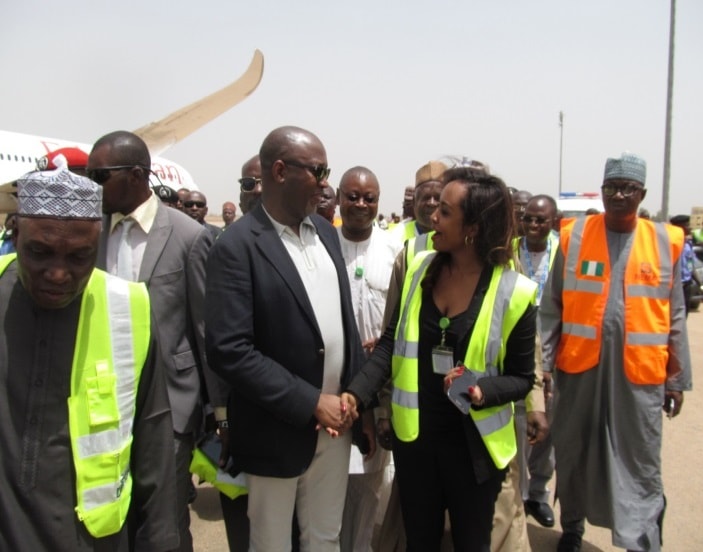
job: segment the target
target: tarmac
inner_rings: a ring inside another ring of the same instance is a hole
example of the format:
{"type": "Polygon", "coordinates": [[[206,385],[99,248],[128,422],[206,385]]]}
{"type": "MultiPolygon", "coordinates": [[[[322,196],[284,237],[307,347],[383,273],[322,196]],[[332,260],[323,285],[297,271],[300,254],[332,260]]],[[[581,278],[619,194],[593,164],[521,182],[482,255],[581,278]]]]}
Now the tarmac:
{"type": "MultiPolygon", "coordinates": [[[[666,552],[703,552],[703,504],[698,504],[698,499],[703,497],[703,408],[700,376],[703,369],[703,311],[690,313],[688,321],[688,330],[693,368],[694,390],[685,394],[683,407],[680,415],[672,420],[665,419],[662,455],[664,488],[668,503],[664,524],[662,550],[666,552]],[[695,469],[697,461],[701,461],[701,470],[695,469]]],[[[195,552],[228,552],[227,540],[216,490],[206,485],[197,485],[198,495],[191,507],[191,529],[195,552]]],[[[528,532],[533,552],[546,552],[555,551],[561,532],[559,526],[559,502],[554,506],[557,522],[554,528],[542,528],[532,518],[528,518],[528,532]]],[[[612,546],[610,530],[587,525],[582,552],[602,552],[621,550],[612,546]]],[[[554,480],[549,487],[554,491],[554,480]]]]}

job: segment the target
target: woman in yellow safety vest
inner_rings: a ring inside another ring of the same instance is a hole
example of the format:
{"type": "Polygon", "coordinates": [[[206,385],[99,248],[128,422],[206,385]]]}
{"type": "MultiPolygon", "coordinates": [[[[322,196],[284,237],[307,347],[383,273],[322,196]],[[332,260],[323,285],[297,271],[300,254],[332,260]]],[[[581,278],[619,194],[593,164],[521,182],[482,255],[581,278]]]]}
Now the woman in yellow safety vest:
{"type": "Polygon", "coordinates": [[[439,550],[444,524],[445,509],[449,511],[454,551],[489,551],[494,505],[508,464],[516,452],[512,402],[525,397],[533,383],[536,309],[534,305],[536,285],[507,266],[512,258],[511,240],[515,234],[511,202],[507,188],[499,178],[464,166],[445,171],[440,204],[432,217],[434,250],[418,254],[408,266],[401,297],[388,328],[361,372],[352,382],[343,397],[353,409],[369,405],[388,378],[392,378],[393,451],[408,550],[428,551],[439,550]],[[459,399],[464,399],[464,413],[451,401],[446,392],[453,379],[464,372],[465,367],[476,380],[459,388],[459,399]]]}

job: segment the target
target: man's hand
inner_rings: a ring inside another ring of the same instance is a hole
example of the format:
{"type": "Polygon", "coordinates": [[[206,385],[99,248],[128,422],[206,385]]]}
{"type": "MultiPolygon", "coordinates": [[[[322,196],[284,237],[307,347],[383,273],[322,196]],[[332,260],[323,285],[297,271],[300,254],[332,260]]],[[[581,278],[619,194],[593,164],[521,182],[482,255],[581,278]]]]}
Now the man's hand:
{"type": "Polygon", "coordinates": [[[354,420],[358,415],[351,412],[351,408],[349,402],[338,396],[330,394],[321,394],[315,412],[315,416],[318,421],[316,429],[324,428],[330,436],[335,437],[341,435],[350,428],[354,420]]]}
{"type": "Polygon", "coordinates": [[[551,372],[543,372],[543,390],[544,394],[545,404],[549,404],[549,402],[553,396],[553,391],[552,376],[551,372]]]}
{"type": "Polygon", "coordinates": [[[392,429],[390,419],[386,418],[379,418],[376,426],[377,438],[380,446],[386,450],[392,450],[392,429]]]}
{"type": "Polygon", "coordinates": [[[527,432],[528,441],[530,445],[534,445],[544,440],[547,436],[549,432],[549,426],[545,412],[534,411],[534,412],[526,412],[527,432]]]}
{"type": "Polygon", "coordinates": [[[681,410],[684,401],[683,392],[679,391],[671,391],[667,390],[665,393],[665,398],[663,408],[664,411],[667,412],[669,418],[678,416],[681,410]]]}

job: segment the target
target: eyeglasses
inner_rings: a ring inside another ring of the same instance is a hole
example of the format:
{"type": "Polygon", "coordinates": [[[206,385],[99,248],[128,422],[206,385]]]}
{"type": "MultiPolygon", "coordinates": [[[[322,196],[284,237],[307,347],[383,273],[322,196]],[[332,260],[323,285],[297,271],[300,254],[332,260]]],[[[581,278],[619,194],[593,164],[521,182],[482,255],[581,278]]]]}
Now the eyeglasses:
{"type": "Polygon", "coordinates": [[[366,204],[371,205],[375,205],[378,201],[378,197],[374,196],[362,196],[355,194],[341,194],[343,198],[352,203],[358,203],[360,199],[366,204]]]}
{"type": "Polygon", "coordinates": [[[521,216],[523,217],[521,219],[523,223],[528,224],[535,223],[539,225],[541,225],[551,221],[551,218],[544,217],[538,216],[521,216]]]}
{"type": "Polygon", "coordinates": [[[619,192],[623,197],[630,197],[638,191],[645,189],[641,186],[636,184],[629,184],[619,185],[607,183],[601,186],[601,189],[604,195],[608,197],[611,197],[615,195],[619,192]]]}
{"type": "Polygon", "coordinates": [[[195,207],[199,208],[203,208],[206,207],[206,202],[200,201],[187,201],[183,202],[184,207],[189,208],[195,207]]]}
{"type": "Polygon", "coordinates": [[[319,183],[328,178],[332,169],[323,165],[317,165],[313,166],[297,162],[298,161],[289,161],[283,160],[284,163],[290,165],[305,169],[309,171],[314,177],[318,183],[319,183]]]}
{"type": "Polygon", "coordinates": [[[243,177],[238,180],[239,184],[240,182],[240,187],[242,192],[251,192],[255,190],[256,186],[261,184],[262,181],[261,178],[249,177],[243,177]]]}
{"type": "Polygon", "coordinates": [[[141,168],[149,173],[150,169],[137,165],[123,165],[119,166],[105,167],[87,170],[86,172],[86,176],[97,184],[102,185],[110,179],[112,171],[133,169],[134,168],[141,168]]]}

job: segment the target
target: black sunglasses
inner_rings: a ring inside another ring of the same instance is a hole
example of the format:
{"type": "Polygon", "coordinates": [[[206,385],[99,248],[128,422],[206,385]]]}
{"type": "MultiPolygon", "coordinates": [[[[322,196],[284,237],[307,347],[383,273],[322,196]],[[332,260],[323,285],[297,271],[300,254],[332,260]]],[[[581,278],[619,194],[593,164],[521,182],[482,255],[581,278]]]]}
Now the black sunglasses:
{"type": "Polygon", "coordinates": [[[183,202],[184,207],[189,208],[195,207],[200,208],[202,208],[206,207],[206,202],[200,201],[187,201],[183,202]]]}
{"type": "Polygon", "coordinates": [[[297,162],[298,161],[291,161],[283,160],[284,163],[290,165],[308,170],[314,177],[318,183],[319,183],[328,178],[331,172],[330,168],[323,165],[317,165],[313,166],[297,162]]]}
{"type": "Polygon", "coordinates": [[[615,184],[606,183],[601,186],[602,191],[605,196],[610,197],[616,195],[619,191],[623,197],[630,197],[635,193],[644,189],[643,187],[636,184],[615,185],[615,184]]]}
{"type": "Polygon", "coordinates": [[[257,185],[261,184],[262,181],[261,178],[251,177],[243,177],[238,180],[239,184],[240,182],[240,187],[242,192],[250,192],[254,191],[257,185]]]}
{"type": "Polygon", "coordinates": [[[366,205],[375,205],[378,201],[378,197],[369,195],[365,196],[354,194],[349,194],[341,193],[342,197],[347,201],[354,204],[358,203],[361,198],[366,205]]]}
{"type": "Polygon", "coordinates": [[[537,224],[544,224],[549,221],[551,221],[551,218],[544,217],[538,216],[522,216],[521,220],[522,220],[523,223],[528,224],[534,222],[537,224]]]}
{"type": "Polygon", "coordinates": [[[139,168],[146,171],[147,173],[151,172],[150,169],[137,165],[124,165],[120,166],[105,167],[92,169],[86,171],[86,176],[101,186],[110,179],[112,171],[133,169],[134,168],[139,168]]]}

